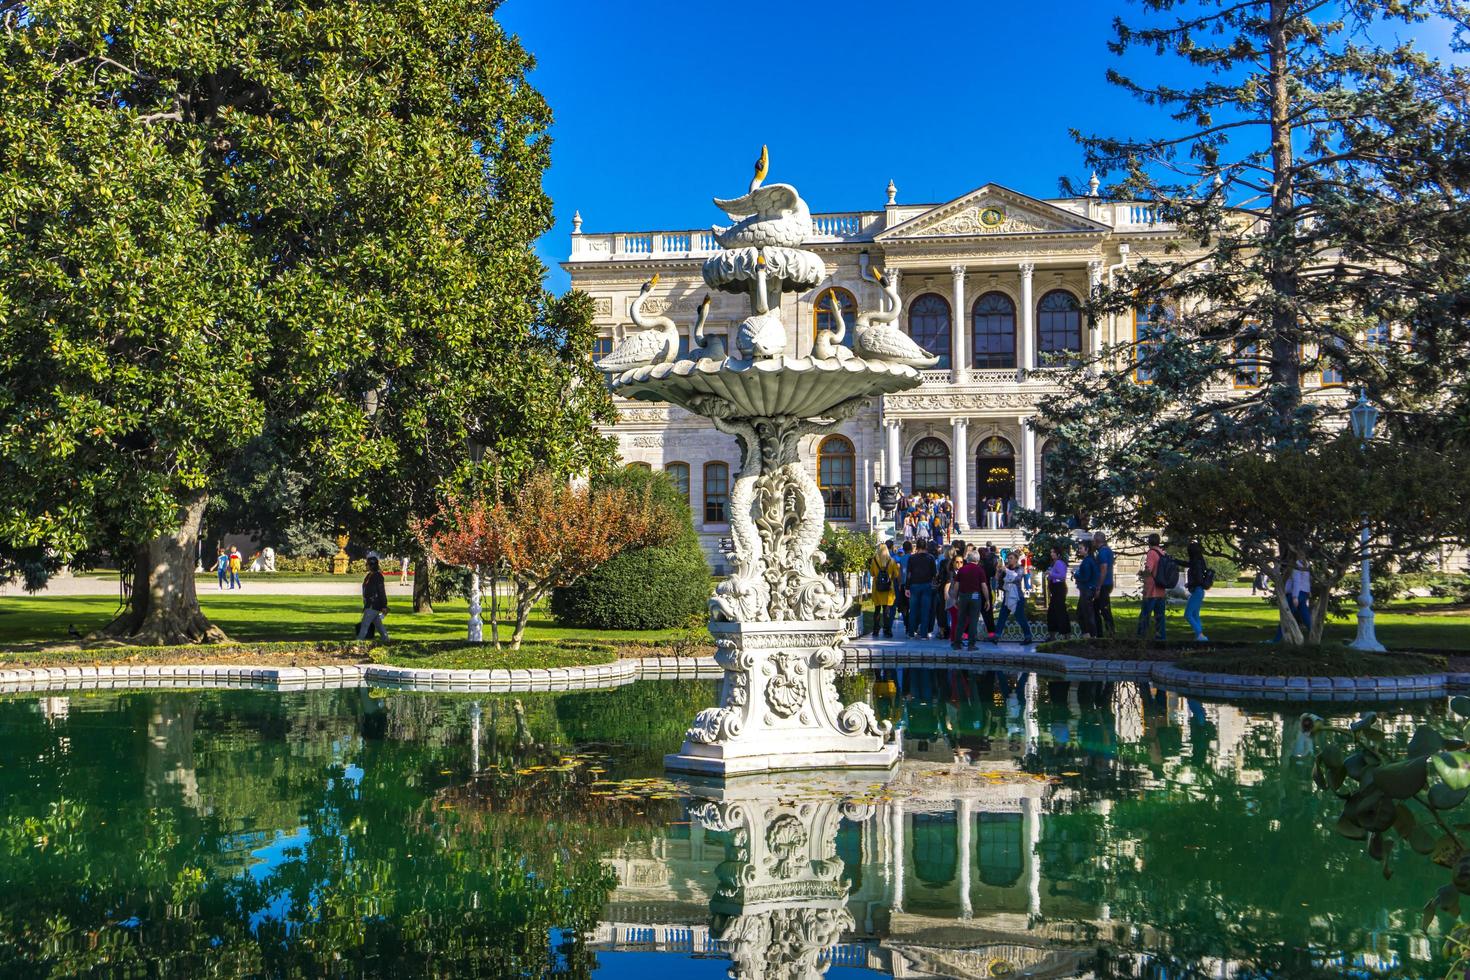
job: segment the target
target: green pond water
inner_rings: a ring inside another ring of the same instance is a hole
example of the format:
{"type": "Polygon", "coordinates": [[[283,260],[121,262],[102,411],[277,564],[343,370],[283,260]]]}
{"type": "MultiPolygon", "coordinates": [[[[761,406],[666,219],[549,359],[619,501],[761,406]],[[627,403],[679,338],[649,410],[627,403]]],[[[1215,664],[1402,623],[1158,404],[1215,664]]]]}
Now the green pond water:
{"type": "MultiPolygon", "coordinates": [[[[1221,977],[1438,976],[1440,934],[1417,931],[1418,909],[1444,875],[1415,854],[1397,854],[1388,882],[1357,845],[1331,833],[1335,801],[1313,790],[1295,708],[1215,704],[1128,684],[1065,683],[1027,673],[910,669],[845,678],[843,694],[906,726],[906,759],[892,776],[806,777],[696,788],[667,780],[661,764],[699,708],[715,703],[714,682],[644,682],[609,691],[451,696],[377,690],[85,692],[0,699],[0,976],[380,976],[775,977],[1221,977]]],[[[1418,722],[1444,720],[1438,701],[1384,709],[1397,738],[1418,722]]]]}

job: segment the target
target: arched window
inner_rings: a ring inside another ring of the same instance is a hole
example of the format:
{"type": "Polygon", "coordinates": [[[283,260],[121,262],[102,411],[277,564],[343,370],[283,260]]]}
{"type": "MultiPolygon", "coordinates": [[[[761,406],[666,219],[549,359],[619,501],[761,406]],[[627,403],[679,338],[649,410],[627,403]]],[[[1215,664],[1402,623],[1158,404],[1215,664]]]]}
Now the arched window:
{"type": "Polygon", "coordinates": [[[1075,361],[1082,349],[1082,318],[1080,304],[1070,292],[1058,289],[1046,293],[1040,300],[1037,306],[1038,349],[1041,364],[1075,361]]]}
{"type": "Polygon", "coordinates": [[[1010,298],[999,292],[988,292],[977,299],[972,308],[972,332],[973,366],[978,369],[1004,369],[1016,367],[1016,309],[1010,298]]]}
{"type": "Polygon", "coordinates": [[[652,468],[650,463],[642,461],[635,461],[627,464],[628,468],[632,469],[651,470],[652,468]]]}
{"type": "Polygon", "coordinates": [[[949,368],[951,361],[951,329],[950,306],[947,300],[935,293],[925,293],[914,299],[909,306],[909,335],[914,341],[931,354],[939,358],[938,368],[949,368]]]}
{"type": "Polygon", "coordinates": [[[959,856],[957,819],[954,813],[917,813],[913,816],[911,824],[914,870],[920,881],[930,885],[944,885],[953,882],[959,856]]]}
{"type": "Polygon", "coordinates": [[[704,523],[729,523],[729,468],[725,462],[709,462],[704,465],[704,523]]]}
{"type": "Polygon", "coordinates": [[[826,511],[827,519],[836,521],[854,521],[856,516],[855,501],[855,454],[853,444],[844,436],[832,435],[823,440],[818,449],[817,459],[818,481],[826,511]]]}
{"type": "Polygon", "coordinates": [[[998,436],[992,436],[980,442],[976,453],[977,495],[982,502],[987,499],[1011,499],[1015,497],[1015,480],[1016,474],[1013,447],[1007,440],[998,436]]]}
{"type": "Polygon", "coordinates": [[[911,490],[921,493],[948,493],[950,489],[950,455],[948,447],[941,440],[927,436],[915,445],[911,459],[911,490]]]}
{"type": "MultiPolygon", "coordinates": [[[[851,292],[839,287],[832,287],[830,292],[836,295],[846,327],[846,333],[842,342],[843,346],[852,348],[854,326],[858,311],[856,300],[851,292]]],[[[836,328],[831,313],[832,298],[827,288],[819,293],[813,307],[813,341],[820,331],[836,328]]]]}
{"type": "Polygon", "coordinates": [[[690,469],[688,464],[684,462],[668,462],[664,468],[665,472],[681,493],[687,504],[690,500],[690,469]]]}
{"type": "Polygon", "coordinates": [[[1136,367],[1135,378],[1139,384],[1153,383],[1156,368],[1150,361],[1158,351],[1162,338],[1172,326],[1173,311],[1157,302],[1147,307],[1134,309],[1135,346],[1134,350],[1136,367]]]}

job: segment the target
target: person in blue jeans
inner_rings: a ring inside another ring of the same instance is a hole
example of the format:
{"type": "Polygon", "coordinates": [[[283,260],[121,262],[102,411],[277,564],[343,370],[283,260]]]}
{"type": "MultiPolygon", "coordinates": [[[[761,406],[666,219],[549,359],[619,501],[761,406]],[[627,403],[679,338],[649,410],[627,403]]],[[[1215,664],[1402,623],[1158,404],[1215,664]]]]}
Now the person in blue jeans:
{"type": "Polygon", "coordinates": [[[996,625],[996,633],[988,638],[988,642],[998,645],[998,637],[1003,634],[1008,619],[1013,615],[1022,629],[1024,643],[1031,644],[1033,641],[1026,612],[1026,601],[1022,583],[1023,577],[1018,567],[1017,554],[1012,550],[1006,557],[1006,566],[1001,576],[1003,601],[1000,615],[996,625]]]}
{"type": "Polygon", "coordinates": [[[1141,639],[1146,635],[1151,617],[1157,617],[1157,640],[1161,642],[1165,640],[1165,613],[1167,590],[1157,583],[1156,572],[1164,553],[1162,548],[1160,534],[1152,533],[1147,536],[1148,549],[1140,576],[1142,580],[1142,600],[1136,633],[1137,637],[1141,639]]]}
{"type": "Polygon", "coordinates": [[[933,614],[933,589],[937,571],[937,559],[927,550],[917,550],[909,556],[905,571],[908,594],[908,613],[906,617],[906,625],[909,636],[927,639],[934,629],[933,614]]]}
{"type": "Polygon", "coordinates": [[[224,590],[227,585],[229,570],[229,555],[222,549],[218,549],[217,559],[215,568],[217,572],[219,590],[224,590]]]}
{"type": "Polygon", "coordinates": [[[1208,638],[1202,629],[1201,610],[1206,588],[1205,582],[1208,570],[1200,543],[1196,541],[1190,541],[1187,547],[1188,562],[1186,585],[1190,595],[1184,613],[1187,622],[1194,630],[1196,642],[1207,642],[1208,638]]]}

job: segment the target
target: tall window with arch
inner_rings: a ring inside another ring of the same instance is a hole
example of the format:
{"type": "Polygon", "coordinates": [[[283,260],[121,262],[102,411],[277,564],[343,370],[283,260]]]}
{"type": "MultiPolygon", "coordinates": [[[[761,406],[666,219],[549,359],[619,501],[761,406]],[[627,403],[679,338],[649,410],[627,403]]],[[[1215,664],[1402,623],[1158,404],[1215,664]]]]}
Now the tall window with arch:
{"type": "Polygon", "coordinates": [[[1006,294],[993,290],[980,296],[972,306],[972,335],[973,367],[977,369],[1013,369],[1017,367],[1016,352],[1016,306],[1006,294]]]}
{"type": "Polygon", "coordinates": [[[1077,298],[1067,290],[1055,289],[1042,296],[1037,305],[1037,319],[1038,349],[1041,365],[1074,362],[1080,357],[1082,347],[1082,312],[1077,298]]]}
{"type": "Polygon", "coordinates": [[[704,522],[718,524],[729,523],[729,467],[725,462],[714,461],[705,464],[703,475],[704,507],[704,522]]]}
{"type": "Polygon", "coordinates": [[[914,341],[931,354],[939,358],[938,368],[948,369],[951,364],[951,314],[949,302],[937,293],[926,293],[917,297],[909,304],[908,323],[909,335],[914,341]]]}
{"type": "Polygon", "coordinates": [[[922,493],[948,493],[950,488],[950,454],[948,446],[942,441],[933,437],[927,437],[920,440],[913,449],[911,459],[911,490],[922,493]]]}
{"type": "Polygon", "coordinates": [[[856,519],[855,493],[855,452],[852,442],[842,435],[830,435],[824,439],[818,447],[817,460],[817,477],[828,519],[835,521],[852,521],[856,519]]]}
{"type": "Polygon", "coordinates": [[[1153,362],[1161,347],[1161,341],[1173,327],[1174,315],[1172,309],[1156,302],[1146,306],[1135,308],[1134,313],[1135,343],[1134,347],[1135,369],[1135,380],[1141,384],[1150,384],[1154,380],[1156,368],[1153,362]]]}
{"type": "Polygon", "coordinates": [[[832,293],[836,298],[847,330],[841,345],[851,348],[853,344],[853,332],[858,310],[857,303],[852,293],[841,287],[820,290],[813,307],[813,342],[821,331],[836,329],[836,324],[832,315],[832,293]]]}
{"type": "Polygon", "coordinates": [[[666,463],[664,469],[669,478],[674,484],[682,495],[686,503],[690,503],[690,469],[687,463],[679,461],[666,463]]]}

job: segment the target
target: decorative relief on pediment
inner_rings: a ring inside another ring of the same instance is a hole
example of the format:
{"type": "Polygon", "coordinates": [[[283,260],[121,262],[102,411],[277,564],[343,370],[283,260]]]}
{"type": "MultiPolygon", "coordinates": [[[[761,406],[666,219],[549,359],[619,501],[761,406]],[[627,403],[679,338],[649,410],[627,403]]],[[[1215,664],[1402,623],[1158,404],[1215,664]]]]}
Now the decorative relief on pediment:
{"type": "Polygon", "coordinates": [[[953,213],[930,222],[920,224],[907,233],[912,236],[977,235],[1052,232],[1084,229],[1037,213],[987,201],[978,201],[970,204],[953,213]]]}
{"type": "Polygon", "coordinates": [[[885,411],[925,411],[948,412],[981,411],[999,408],[1033,408],[1043,393],[1017,392],[928,394],[903,393],[884,396],[885,411]]]}

